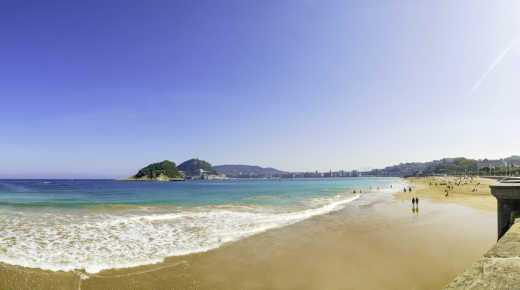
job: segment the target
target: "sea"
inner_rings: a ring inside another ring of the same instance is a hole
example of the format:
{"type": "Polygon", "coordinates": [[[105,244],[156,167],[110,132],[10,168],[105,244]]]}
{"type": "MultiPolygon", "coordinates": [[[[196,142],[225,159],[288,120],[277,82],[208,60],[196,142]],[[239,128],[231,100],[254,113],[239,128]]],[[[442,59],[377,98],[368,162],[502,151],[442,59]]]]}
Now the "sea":
{"type": "Polygon", "coordinates": [[[315,216],[348,209],[364,199],[402,189],[404,182],[398,178],[311,178],[305,179],[250,179],[228,180],[199,180],[180,182],[154,182],[94,180],[0,180],[0,262],[27,267],[56,271],[83,271],[87,273],[97,273],[103,270],[131,267],[162,262],[167,257],[202,252],[217,248],[224,244],[272,229],[287,226],[315,216]]]}

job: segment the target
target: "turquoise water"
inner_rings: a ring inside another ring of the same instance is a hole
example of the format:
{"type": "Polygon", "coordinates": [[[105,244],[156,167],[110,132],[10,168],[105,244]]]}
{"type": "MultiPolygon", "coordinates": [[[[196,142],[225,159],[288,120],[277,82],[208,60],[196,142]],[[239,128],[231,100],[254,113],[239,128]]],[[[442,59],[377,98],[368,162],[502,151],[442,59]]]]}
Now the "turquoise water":
{"type": "Polygon", "coordinates": [[[197,181],[175,182],[145,182],[101,180],[0,180],[0,205],[19,206],[78,207],[101,205],[161,205],[194,206],[236,204],[270,205],[274,206],[281,205],[285,206],[298,204],[307,199],[315,197],[333,196],[339,194],[349,193],[355,190],[382,187],[398,179],[392,178],[338,178],[336,179],[315,179],[233,180],[197,181]]]}
{"type": "Polygon", "coordinates": [[[309,198],[329,196],[351,192],[355,189],[377,189],[397,180],[393,178],[344,178],[332,179],[321,179],[225,180],[206,181],[162,182],[116,181],[108,180],[0,180],[0,205],[19,207],[23,206],[78,207],[101,205],[161,205],[194,206],[235,204],[245,204],[282,206],[297,205],[309,198]]]}
{"type": "Polygon", "coordinates": [[[210,250],[227,243],[267,230],[292,224],[316,216],[343,209],[368,196],[390,192],[402,188],[401,180],[396,178],[330,178],[324,179],[237,180],[170,182],[129,182],[105,180],[0,180],[0,262],[57,271],[83,270],[87,273],[96,273],[105,269],[130,267],[160,262],[169,256],[176,256],[210,250]]]}

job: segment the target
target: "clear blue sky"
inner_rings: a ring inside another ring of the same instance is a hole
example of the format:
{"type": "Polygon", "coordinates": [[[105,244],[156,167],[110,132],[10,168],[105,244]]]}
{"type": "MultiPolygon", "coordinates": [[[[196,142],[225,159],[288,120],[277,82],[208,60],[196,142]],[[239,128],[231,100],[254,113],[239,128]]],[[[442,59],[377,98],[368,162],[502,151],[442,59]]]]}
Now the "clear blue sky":
{"type": "Polygon", "coordinates": [[[168,159],[178,163],[196,156],[215,164],[240,163],[274,167],[286,170],[318,170],[380,167],[406,161],[423,161],[447,157],[502,157],[520,153],[519,113],[520,103],[520,1],[248,1],[17,1],[5,0],[0,3],[0,177],[126,177],[148,163],[168,159]]]}

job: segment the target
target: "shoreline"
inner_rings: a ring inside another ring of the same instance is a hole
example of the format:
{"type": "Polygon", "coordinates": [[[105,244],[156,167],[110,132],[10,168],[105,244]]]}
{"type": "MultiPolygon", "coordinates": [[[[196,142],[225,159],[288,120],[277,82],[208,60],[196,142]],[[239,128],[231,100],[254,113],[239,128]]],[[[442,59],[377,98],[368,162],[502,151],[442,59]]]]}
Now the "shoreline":
{"type": "Polygon", "coordinates": [[[480,257],[495,241],[495,215],[480,208],[474,209],[459,205],[461,200],[454,204],[449,201],[441,203],[427,200],[430,191],[425,191],[416,180],[414,192],[421,197],[420,212],[416,214],[411,212],[411,205],[407,197],[400,193],[369,194],[355,201],[342,210],[313,217],[285,227],[273,229],[236,241],[227,243],[216,249],[184,256],[168,257],[164,262],[131,268],[106,270],[96,274],[87,274],[81,271],[71,272],[56,272],[0,264],[0,289],[101,289],[105,288],[116,289],[243,289],[345,289],[380,289],[440,288],[480,257]],[[466,223],[470,220],[480,220],[479,228],[468,228],[466,223]],[[472,240],[471,245],[467,246],[467,240],[472,240]]]}

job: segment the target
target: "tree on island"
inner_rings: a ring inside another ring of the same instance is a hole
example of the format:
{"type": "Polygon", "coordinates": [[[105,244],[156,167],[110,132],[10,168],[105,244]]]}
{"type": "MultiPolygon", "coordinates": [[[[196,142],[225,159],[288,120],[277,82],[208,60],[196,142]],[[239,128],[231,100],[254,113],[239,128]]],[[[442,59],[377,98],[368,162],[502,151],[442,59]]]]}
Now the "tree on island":
{"type": "Polygon", "coordinates": [[[134,177],[137,178],[147,178],[154,179],[162,175],[169,178],[181,178],[183,177],[181,173],[178,169],[175,163],[167,160],[160,162],[151,164],[141,169],[134,177]]]}

